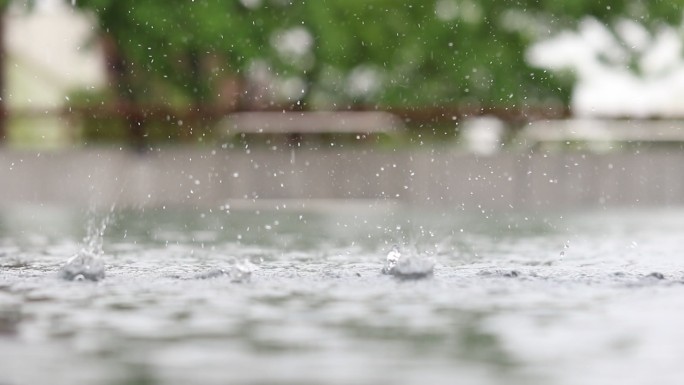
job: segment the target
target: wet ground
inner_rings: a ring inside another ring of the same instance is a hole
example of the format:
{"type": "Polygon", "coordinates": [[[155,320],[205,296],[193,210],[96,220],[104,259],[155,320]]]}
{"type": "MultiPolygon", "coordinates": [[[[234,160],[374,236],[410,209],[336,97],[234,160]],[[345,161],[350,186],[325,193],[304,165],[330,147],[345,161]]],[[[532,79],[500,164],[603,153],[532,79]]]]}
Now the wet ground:
{"type": "Polygon", "coordinates": [[[84,246],[83,236],[107,215],[63,209],[28,207],[0,211],[0,385],[43,384],[240,384],[607,384],[678,384],[684,374],[684,299],[683,210],[596,211],[581,213],[466,214],[453,208],[436,211],[359,203],[335,204],[325,209],[295,208],[283,204],[257,208],[117,210],[102,239],[106,276],[99,282],[63,280],[59,275],[60,267],[84,246]],[[433,259],[435,274],[424,279],[406,280],[381,273],[387,254],[396,243],[403,255],[433,259]],[[247,266],[251,274],[235,279],[235,266],[247,266]]]}

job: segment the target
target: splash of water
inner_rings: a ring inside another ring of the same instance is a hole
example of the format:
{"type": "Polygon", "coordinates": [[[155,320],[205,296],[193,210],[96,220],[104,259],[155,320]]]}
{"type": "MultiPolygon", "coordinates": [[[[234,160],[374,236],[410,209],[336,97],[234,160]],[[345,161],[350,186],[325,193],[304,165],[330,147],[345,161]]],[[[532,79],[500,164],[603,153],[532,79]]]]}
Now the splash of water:
{"type": "Polygon", "coordinates": [[[433,275],[435,262],[431,259],[417,254],[411,255],[402,255],[397,245],[394,245],[386,257],[386,263],[382,270],[383,274],[392,275],[401,279],[420,279],[430,277],[433,275]]]}
{"type": "Polygon", "coordinates": [[[105,266],[101,256],[87,253],[83,250],[71,257],[61,269],[59,274],[62,279],[73,281],[82,281],[86,280],[93,281],[97,281],[102,280],[105,276],[105,266]]]}
{"type": "Polygon", "coordinates": [[[111,212],[99,220],[94,216],[89,216],[86,235],[83,239],[84,251],[97,255],[103,255],[103,241],[104,233],[112,218],[112,210],[111,212]]]}
{"type": "Polygon", "coordinates": [[[383,273],[390,274],[394,269],[398,262],[401,257],[401,253],[400,253],[398,245],[393,245],[392,248],[387,255],[386,259],[386,263],[383,269],[383,273]]]}
{"type": "Polygon", "coordinates": [[[561,250],[560,255],[561,260],[566,255],[566,251],[570,248],[570,242],[569,240],[565,242],[563,246],[563,250],[561,250]]]}
{"type": "Polygon", "coordinates": [[[104,279],[105,275],[105,265],[102,258],[103,254],[103,241],[105,230],[112,220],[115,206],[113,205],[108,213],[98,221],[96,215],[91,212],[89,216],[86,234],[83,240],[83,246],[77,254],[68,259],[59,272],[59,276],[65,280],[76,281],[81,281],[85,280],[94,281],[98,281],[104,279]]]}
{"type": "Polygon", "coordinates": [[[244,282],[248,282],[251,278],[253,272],[259,268],[248,260],[246,258],[244,261],[238,262],[232,266],[230,276],[232,282],[240,283],[244,282]]]}
{"type": "Polygon", "coordinates": [[[209,279],[223,277],[228,277],[232,283],[242,283],[249,282],[251,279],[252,273],[258,269],[258,267],[246,259],[244,260],[235,262],[230,269],[213,269],[195,276],[196,279],[209,279]]]}

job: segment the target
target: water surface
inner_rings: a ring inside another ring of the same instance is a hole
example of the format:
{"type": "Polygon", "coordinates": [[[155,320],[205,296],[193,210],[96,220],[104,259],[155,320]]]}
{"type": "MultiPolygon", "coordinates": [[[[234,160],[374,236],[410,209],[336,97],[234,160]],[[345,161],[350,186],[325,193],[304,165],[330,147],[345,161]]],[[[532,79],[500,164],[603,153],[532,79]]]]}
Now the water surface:
{"type": "Polygon", "coordinates": [[[430,210],[383,205],[339,203],[325,208],[292,208],[281,204],[258,208],[124,210],[117,212],[103,239],[106,278],[98,283],[59,280],[58,268],[82,247],[91,214],[65,209],[25,207],[0,211],[0,384],[223,384],[228,383],[351,384],[607,384],[680,383],[684,350],[684,261],[681,250],[684,210],[600,211],[581,213],[466,214],[456,209],[430,210]],[[405,254],[421,254],[436,261],[433,278],[405,282],[381,273],[386,253],[397,243],[405,254]],[[248,282],[234,282],[228,275],[198,280],[212,270],[229,268],[246,260],[257,267],[248,282]]]}

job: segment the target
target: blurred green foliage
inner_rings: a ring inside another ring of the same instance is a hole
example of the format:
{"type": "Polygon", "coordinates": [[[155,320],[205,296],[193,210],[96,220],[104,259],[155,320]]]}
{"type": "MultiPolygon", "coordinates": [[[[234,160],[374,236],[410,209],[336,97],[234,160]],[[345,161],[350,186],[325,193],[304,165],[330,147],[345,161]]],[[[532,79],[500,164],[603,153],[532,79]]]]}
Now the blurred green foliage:
{"type": "Polygon", "coordinates": [[[77,0],[77,6],[92,12],[100,24],[100,33],[113,37],[124,64],[118,88],[121,96],[134,100],[172,104],[215,102],[223,79],[245,79],[260,64],[274,79],[304,85],[303,92],[289,96],[289,102],[301,102],[313,108],[359,104],[403,106],[422,106],[471,103],[504,106],[568,101],[572,79],[558,77],[525,64],[524,53],[530,43],[548,37],[566,27],[574,27],[579,19],[587,15],[609,22],[619,18],[630,18],[646,24],[680,23],[682,1],[530,0],[505,1],[501,0],[235,0],[77,0]],[[290,44],[289,38],[301,44],[290,44]]]}

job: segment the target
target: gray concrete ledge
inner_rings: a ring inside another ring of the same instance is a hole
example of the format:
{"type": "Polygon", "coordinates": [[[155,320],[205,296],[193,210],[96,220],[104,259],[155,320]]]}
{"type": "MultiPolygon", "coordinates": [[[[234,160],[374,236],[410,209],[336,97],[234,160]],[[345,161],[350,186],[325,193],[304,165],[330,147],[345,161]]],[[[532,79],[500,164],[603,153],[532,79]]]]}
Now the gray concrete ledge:
{"type": "Polygon", "coordinates": [[[498,210],[561,209],[578,207],[684,205],[684,152],[657,150],[635,153],[502,153],[490,156],[478,156],[449,148],[397,150],[372,148],[301,150],[283,150],[253,149],[248,153],[243,150],[180,147],[139,155],[130,152],[105,148],[91,148],[58,152],[36,152],[0,149],[0,206],[29,204],[66,205],[109,205],[115,202],[120,206],[151,206],[176,205],[217,207],[232,202],[253,203],[285,200],[319,202],[342,199],[359,199],[407,202],[419,205],[441,205],[472,210],[498,210]]]}

